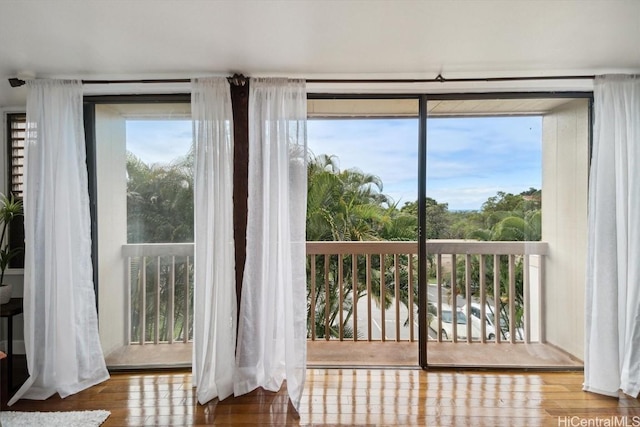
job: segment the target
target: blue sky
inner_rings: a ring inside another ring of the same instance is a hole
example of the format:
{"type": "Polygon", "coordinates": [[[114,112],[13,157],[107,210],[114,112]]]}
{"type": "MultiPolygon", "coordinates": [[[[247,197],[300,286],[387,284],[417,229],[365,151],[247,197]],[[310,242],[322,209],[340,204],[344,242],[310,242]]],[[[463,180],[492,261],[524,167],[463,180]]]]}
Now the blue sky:
{"type": "Polygon", "coordinates": [[[188,153],[193,142],[192,129],[192,124],[191,120],[126,120],[126,130],[127,150],[131,152],[142,160],[147,164],[160,163],[168,163],[185,155],[188,153]]]}
{"type": "MultiPolygon", "coordinates": [[[[487,118],[432,118],[428,120],[427,133],[427,196],[448,204],[451,210],[479,209],[482,203],[499,191],[518,193],[532,187],[541,188],[541,117],[491,117],[487,118]]],[[[340,169],[355,168],[380,176],[384,184],[383,191],[401,204],[417,199],[417,151],[418,119],[388,119],[344,120],[309,120],[308,125],[308,148],[315,154],[334,154],[338,156],[340,169]]]]}
{"type": "MultiPolygon", "coordinates": [[[[427,128],[427,195],[442,203],[448,203],[451,210],[479,209],[482,203],[499,191],[518,193],[532,187],[541,188],[541,117],[490,117],[486,118],[429,118],[427,128]]],[[[402,204],[417,199],[418,119],[344,119],[340,120],[308,120],[308,148],[315,154],[336,154],[341,169],[354,168],[379,176],[384,184],[383,192],[402,204]]],[[[129,120],[127,124],[127,149],[147,163],[166,163],[185,155],[192,145],[191,120],[129,120]]]]}

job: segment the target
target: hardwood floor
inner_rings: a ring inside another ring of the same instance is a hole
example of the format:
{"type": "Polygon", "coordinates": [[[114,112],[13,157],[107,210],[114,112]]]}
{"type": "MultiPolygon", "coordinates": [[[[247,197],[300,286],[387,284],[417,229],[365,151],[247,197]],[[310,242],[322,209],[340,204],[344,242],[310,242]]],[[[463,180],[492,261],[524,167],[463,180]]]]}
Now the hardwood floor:
{"type": "Polygon", "coordinates": [[[201,406],[197,403],[189,371],[150,373],[118,373],[106,382],[63,400],[57,397],[42,401],[21,401],[7,409],[3,395],[3,410],[42,411],[105,409],[112,413],[103,426],[190,426],[213,425],[340,425],[518,426],[522,425],[553,426],[605,425],[640,426],[640,401],[621,394],[618,399],[580,391],[583,378],[582,372],[528,372],[426,371],[410,369],[308,369],[307,381],[298,418],[290,406],[285,388],[276,393],[257,390],[247,395],[222,401],[215,400],[201,406]]]}

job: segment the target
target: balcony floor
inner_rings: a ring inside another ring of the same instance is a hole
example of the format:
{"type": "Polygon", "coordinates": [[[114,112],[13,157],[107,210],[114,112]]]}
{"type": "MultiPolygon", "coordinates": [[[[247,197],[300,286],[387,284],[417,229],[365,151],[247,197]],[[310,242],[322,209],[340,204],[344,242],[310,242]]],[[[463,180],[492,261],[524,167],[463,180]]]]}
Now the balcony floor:
{"type": "Polygon", "coordinates": [[[178,343],[168,344],[164,343],[161,344],[130,345],[111,352],[105,358],[107,366],[111,369],[116,369],[123,368],[130,369],[143,368],[190,367],[192,362],[192,343],[178,343]]]}
{"type": "MultiPolygon", "coordinates": [[[[437,366],[527,368],[549,368],[572,369],[581,368],[583,363],[551,345],[534,343],[530,344],[519,343],[515,344],[505,343],[496,344],[435,342],[428,342],[427,355],[429,365],[437,366]]],[[[409,342],[362,342],[317,341],[308,343],[308,366],[338,367],[353,366],[404,367],[418,367],[418,344],[409,342]]]]}
{"type": "MultiPolygon", "coordinates": [[[[577,369],[582,367],[582,362],[551,345],[546,344],[470,343],[428,342],[428,365],[439,366],[472,367],[543,368],[577,369]]],[[[418,344],[409,342],[394,342],[308,341],[308,366],[335,367],[418,367],[418,344]]],[[[189,367],[192,359],[192,344],[176,343],[173,344],[158,344],[132,345],[111,353],[106,357],[109,368],[138,368],[189,367]]]]}

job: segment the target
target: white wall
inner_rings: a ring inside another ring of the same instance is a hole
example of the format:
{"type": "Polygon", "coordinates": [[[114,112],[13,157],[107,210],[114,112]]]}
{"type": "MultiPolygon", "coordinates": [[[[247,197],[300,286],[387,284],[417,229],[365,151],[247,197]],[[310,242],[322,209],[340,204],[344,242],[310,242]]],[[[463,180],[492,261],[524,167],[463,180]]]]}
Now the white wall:
{"type": "Polygon", "coordinates": [[[583,360],[584,351],[585,307],[584,297],[587,241],[587,204],[589,145],[588,100],[575,100],[549,113],[543,120],[542,240],[549,243],[549,253],[546,259],[545,272],[544,307],[547,342],[554,345],[583,360]]]}
{"type": "Polygon", "coordinates": [[[98,269],[99,327],[102,347],[105,355],[125,344],[126,334],[126,275],[122,253],[122,245],[126,243],[126,134],[125,119],[114,109],[108,105],[97,105],[96,110],[96,155],[98,230],[98,269]]]}

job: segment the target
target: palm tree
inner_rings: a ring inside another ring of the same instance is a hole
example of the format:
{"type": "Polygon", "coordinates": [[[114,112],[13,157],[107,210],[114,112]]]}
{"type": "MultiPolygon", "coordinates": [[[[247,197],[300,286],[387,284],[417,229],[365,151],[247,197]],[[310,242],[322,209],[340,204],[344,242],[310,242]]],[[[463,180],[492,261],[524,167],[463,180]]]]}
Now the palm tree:
{"type": "MultiPolygon", "coordinates": [[[[193,155],[190,154],[167,165],[156,164],[148,165],[132,154],[128,152],[127,163],[127,203],[128,243],[174,243],[193,242],[193,155]]],[[[142,273],[142,260],[134,258],[132,262],[132,277],[135,281],[132,285],[132,311],[133,339],[145,340],[154,335],[156,311],[155,298],[157,290],[155,279],[158,271],[159,275],[160,308],[158,306],[160,320],[159,335],[161,341],[167,341],[171,335],[181,339],[191,334],[191,323],[185,317],[185,304],[175,304],[174,311],[174,330],[168,330],[170,282],[175,276],[174,289],[175,301],[185,301],[188,292],[192,296],[192,287],[193,263],[186,264],[186,259],[175,259],[175,267],[171,259],[149,258],[146,263],[146,283],[141,283],[142,273]],[[142,292],[146,292],[146,331],[138,331],[140,311],[135,301],[141,301],[142,292]]],[[[192,313],[192,301],[190,297],[189,309],[192,313]]]]}
{"type": "MultiPolygon", "coordinates": [[[[472,230],[467,238],[486,241],[539,241],[541,237],[541,214],[539,201],[535,200],[527,200],[522,194],[514,196],[510,194],[498,193],[502,198],[490,198],[483,208],[491,207],[485,214],[485,224],[490,224],[489,228],[472,230]],[[510,211],[497,211],[492,209],[497,205],[507,200],[514,209],[510,211]]],[[[524,307],[523,286],[523,257],[515,257],[515,295],[511,296],[515,301],[515,323],[517,328],[522,327],[524,307]]],[[[501,301],[501,317],[509,324],[508,302],[509,298],[509,278],[508,265],[509,261],[507,256],[500,256],[500,288],[499,293],[501,301]]],[[[494,294],[494,268],[493,257],[485,256],[485,280],[489,296],[494,294]]],[[[478,297],[479,281],[479,256],[473,256],[471,264],[472,294],[478,297]]],[[[465,293],[465,285],[464,281],[465,265],[464,259],[460,259],[457,264],[457,292],[465,293]]],[[[537,195],[539,199],[539,191],[530,188],[537,195]]]]}
{"type": "MultiPolygon", "coordinates": [[[[310,158],[308,165],[307,241],[347,241],[396,240],[414,239],[417,221],[408,213],[400,211],[383,192],[383,184],[379,177],[354,169],[340,170],[335,156],[321,155],[310,158]]],[[[365,257],[345,257],[343,261],[344,287],[343,292],[344,300],[343,307],[339,307],[338,257],[330,257],[327,266],[323,257],[316,257],[316,285],[315,293],[311,296],[310,276],[308,284],[308,295],[309,307],[314,300],[316,317],[314,326],[309,315],[309,331],[314,328],[317,337],[325,337],[325,309],[329,306],[330,336],[339,336],[339,314],[343,311],[343,336],[350,337],[353,332],[349,326],[353,310],[354,292],[358,299],[367,295],[365,257]],[[358,263],[358,277],[352,277],[352,262],[358,263]],[[325,288],[325,267],[328,273],[329,293],[325,288]]],[[[394,276],[389,259],[372,257],[371,261],[372,281],[372,299],[385,308],[389,307],[393,299],[394,276]],[[385,278],[387,286],[385,295],[381,296],[380,262],[387,266],[385,278]]],[[[405,300],[409,297],[406,283],[401,293],[405,300]]],[[[309,264],[306,268],[310,275],[311,268],[309,264]]],[[[406,277],[408,273],[404,272],[401,277],[406,277]]]]}
{"type": "Polygon", "coordinates": [[[382,192],[382,183],[378,177],[353,169],[348,169],[341,172],[337,166],[335,156],[320,155],[310,160],[308,170],[307,219],[307,240],[311,241],[354,240],[381,240],[377,234],[381,224],[384,220],[384,208],[388,206],[388,198],[382,192]]]}

